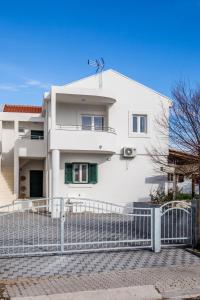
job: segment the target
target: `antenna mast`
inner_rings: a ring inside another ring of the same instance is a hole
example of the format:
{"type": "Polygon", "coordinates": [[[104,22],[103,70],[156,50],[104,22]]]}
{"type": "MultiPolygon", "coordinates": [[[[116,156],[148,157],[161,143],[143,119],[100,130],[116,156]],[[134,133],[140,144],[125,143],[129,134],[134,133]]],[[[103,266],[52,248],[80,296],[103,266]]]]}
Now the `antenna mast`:
{"type": "Polygon", "coordinates": [[[99,82],[99,88],[102,88],[103,85],[102,72],[104,68],[105,64],[104,59],[101,57],[100,59],[90,60],[89,58],[88,62],[88,66],[89,65],[96,68],[96,74],[98,74],[99,82]]]}

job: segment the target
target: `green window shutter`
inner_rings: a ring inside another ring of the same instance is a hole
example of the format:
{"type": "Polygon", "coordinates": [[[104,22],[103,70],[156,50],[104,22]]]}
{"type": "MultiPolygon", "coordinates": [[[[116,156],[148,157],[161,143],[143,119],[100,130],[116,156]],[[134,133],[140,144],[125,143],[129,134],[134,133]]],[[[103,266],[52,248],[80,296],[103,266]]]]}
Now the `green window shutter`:
{"type": "Polygon", "coordinates": [[[98,179],[98,173],[97,164],[90,164],[88,165],[89,171],[89,178],[88,182],[94,184],[96,184],[98,179]]]}
{"type": "Polygon", "coordinates": [[[65,163],[65,183],[73,183],[73,176],[72,172],[73,168],[73,164],[71,163],[65,163]]]}

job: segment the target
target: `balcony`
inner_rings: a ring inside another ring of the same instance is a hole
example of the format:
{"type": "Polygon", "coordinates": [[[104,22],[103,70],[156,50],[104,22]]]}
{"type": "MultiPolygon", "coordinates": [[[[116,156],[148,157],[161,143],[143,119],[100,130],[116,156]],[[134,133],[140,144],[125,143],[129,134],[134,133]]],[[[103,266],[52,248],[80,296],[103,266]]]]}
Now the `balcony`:
{"type": "Polygon", "coordinates": [[[66,152],[92,153],[113,154],[115,153],[116,133],[114,129],[110,127],[96,128],[87,126],[87,129],[79,125],[75,125],[67,126],[57,125],[56,130],[49,130],[49,150],[56,149],[62,150],[66,152]]]}
{"type": "Polygon", "coordinates": [[[16,142],[15,146],[15,150],[18,156],[21,157],[28,157],[41,158],[46,157],[46,147],[45,145],[46,141],[44,140],[44,136],[28,135],[21,135],[16,142]]]}

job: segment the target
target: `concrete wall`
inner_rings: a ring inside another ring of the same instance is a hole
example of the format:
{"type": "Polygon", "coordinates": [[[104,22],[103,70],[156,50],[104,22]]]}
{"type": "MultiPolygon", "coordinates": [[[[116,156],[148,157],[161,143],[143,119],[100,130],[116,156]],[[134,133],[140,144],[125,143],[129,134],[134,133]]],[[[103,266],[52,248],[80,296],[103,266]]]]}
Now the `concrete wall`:
{"type": "Polygon", "coordinates": [[[56,149],[65,150],[69,152],[88,152],[92,153],[96,152],[96,153],[100,152],[105,153],[114,153],[116,150],[116,136],[114,133],[106,132],[91,131],[71,130],[66,130],[61,129],[55,130],[50,131],[49,138],[49,149],[56,149]]]}
{"type": "Polygon", "coordinates": [[[3,121],[2,124],[2,167],[13,167],[14,165],[14,151],[15,135],[14,126],[14,122],[8,121],[3,121]]]}
{"type": "Polygon", "coordinates": [[[19,129],[23,129],[24,131],[25,132],[20,132],[19,130],[19,135],[29,135],[31,134],[31,130],[44,130],[44,124],[39,122],[37,123],[29,122],[25,122],[21,121],[20,123],[19,121],[19,129]]]}
{"type": "Polygon", "coordinates": [[[62,153],[60,159],[60,176],[59,185],[60,195],[72,197],[88,197],[94,199],[117,203],[121,204],[130,203],[134,201],[148,201],[150,192],[154,190],[158,186],[164,189],[164,184],[168,177],[155,174],[151,160],[148,156],[138,156],[132,160],[127,161],[121,158],[120,155],[116,155],[110,156],[111,155],[85,154],[70,154],[62,153]],[[64,168],[66,162],[77,162],[98,163],[98,184],[64,184],[64,168]]]}
{"type": "Polygon", "coordinates": [[[81,116],[82,114],[97,115],[102,115],[104,116],[105,124],[103,125],[107,126],[107,109],[105,105],[94,105],[80,104],[60,103],[58,102],[56,106],[56,124],[59,125],[63,125],[67,126],[74,125],[81,125],[81,116]]]}
{"type": "Polygon", "coordinates": [[[36,140],[24,139],[20,139],[18,140],[17,140],[15,145],[16,149],[16,155],[20,157],[34,157],[32,158],[46,157],[46,141],[44,140],[36,140]]]}

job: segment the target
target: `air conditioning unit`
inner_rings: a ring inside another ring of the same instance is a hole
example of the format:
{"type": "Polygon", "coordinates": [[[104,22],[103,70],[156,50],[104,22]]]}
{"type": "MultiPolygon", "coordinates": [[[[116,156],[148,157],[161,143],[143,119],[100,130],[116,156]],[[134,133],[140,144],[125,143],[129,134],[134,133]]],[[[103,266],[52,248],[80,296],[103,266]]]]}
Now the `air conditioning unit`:
{"type": "Polygon", "coordinates": [[[123,150],[123,157],[126,158],[134,158],[136,155],[136,149],[134,148],[128,147],[124,147],[123,150]]]}

